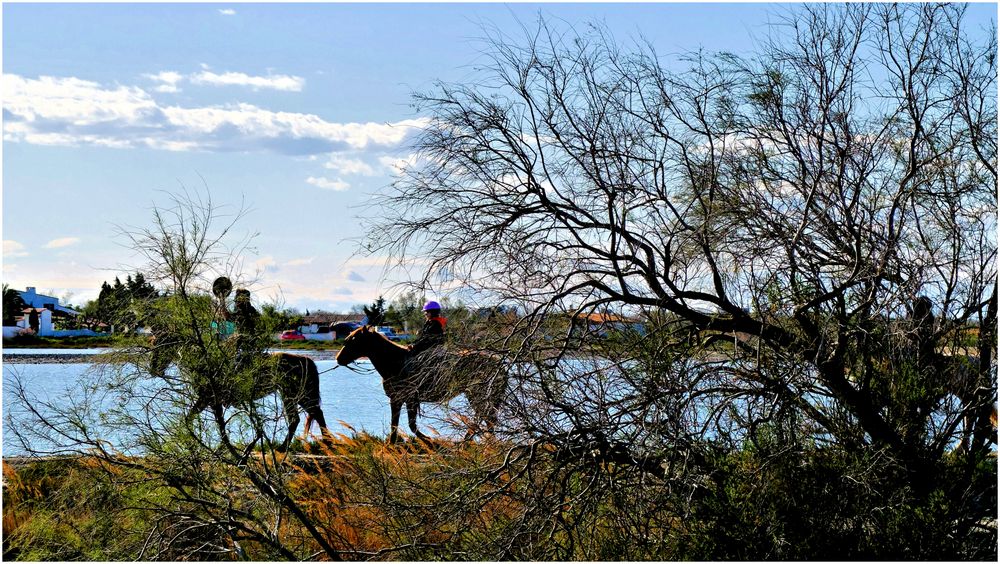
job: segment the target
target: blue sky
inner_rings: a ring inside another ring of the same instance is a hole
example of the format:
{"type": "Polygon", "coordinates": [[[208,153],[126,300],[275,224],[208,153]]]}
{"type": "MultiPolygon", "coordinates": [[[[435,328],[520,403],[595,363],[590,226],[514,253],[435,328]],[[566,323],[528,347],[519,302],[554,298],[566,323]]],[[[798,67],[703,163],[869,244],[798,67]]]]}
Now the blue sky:
{"type": "MultiPolygon", "coordinates": [[[[371,194],[386,187],[398,162],[406,157],[406,141],[423,119],[409,106],[411,92],[429,89],[435,80],[460,81],[472,74],[486,25],[518,38],[521,24],[531,26],[539,13],[577,27],[601,21],[620,42],[644,35],[664,58],[693,49],[747,53],[784,6],[768,4],[3,4],[3,281],[17,289],[31,286],[79,304],[95,297],[101,284],[139,261],[115,234],[114,225],[148,225],[152,203],[166,203],[163,191],[207,186],[218,203],[237,205],[244,199],[251,210],[239,226],[259,233],[247,267],[261,271],[256,295],[301,309],[343,310],[391,293],[406,272],[382,272],[381,257],[355,257],[359,215],[371,194]]],[[[971,22],[996,21],[996,3],[971,6],[971,22]]]]}

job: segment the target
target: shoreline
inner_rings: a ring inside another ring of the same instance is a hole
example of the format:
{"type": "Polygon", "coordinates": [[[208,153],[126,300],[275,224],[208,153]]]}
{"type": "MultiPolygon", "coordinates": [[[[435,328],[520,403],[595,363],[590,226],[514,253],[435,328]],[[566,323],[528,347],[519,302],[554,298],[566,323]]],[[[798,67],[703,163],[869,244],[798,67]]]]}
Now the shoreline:
{"type": "Polygon", "coordinates": [[[90,359],[98,355],[92,354],[32,354],[2,354],[2,360],[4,364],[66,364],[91,363],[90,359]]]}
{"type": "MultiPolygon", "coordinates": [[[[2,363],[7,364],[92,364],[95,357],[100,355],[93,353],[82,353],[78,354],[68,353],[57,354],[49,353],[29,353],[9,354],[5,352],[2,356],[2,363]]],[[[327,350],[283,349],[270,349],[270,353],[287,353],[308,356],[316,361],[334,360],[340,348],[327,350]]]]}

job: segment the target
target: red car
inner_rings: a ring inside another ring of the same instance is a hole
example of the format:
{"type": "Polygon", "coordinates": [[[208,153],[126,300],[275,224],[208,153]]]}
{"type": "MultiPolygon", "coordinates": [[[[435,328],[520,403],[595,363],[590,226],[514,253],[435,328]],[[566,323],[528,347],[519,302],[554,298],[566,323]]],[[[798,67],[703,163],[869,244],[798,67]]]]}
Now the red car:
{"type": "Polygon", "coordinates": [[[304,336],[300,331],[296,330],[285,330],[280,336],[280,340],[307,340],[304,336]]]}

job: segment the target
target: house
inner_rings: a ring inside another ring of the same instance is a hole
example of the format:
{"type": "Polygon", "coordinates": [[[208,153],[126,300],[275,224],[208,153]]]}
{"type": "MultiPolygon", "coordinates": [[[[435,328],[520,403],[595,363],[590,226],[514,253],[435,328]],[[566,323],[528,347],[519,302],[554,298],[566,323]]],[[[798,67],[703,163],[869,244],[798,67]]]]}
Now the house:
{"type": "Polygon", "coordinates": [[[35,287],[27,287],[26,291],[18,291],[26,306],[33,308],[44,308],[53,312],[57,317],[64,316],[71,316],[75,317],[79,315],[79,312],[59,305],[59,298],[54,297],[37,293],[35,287]]]}
{"type": "Polygon", "coordinates": [[[24,291],[18,291],[23,301],[27,307],[22,311],[22,315],[17,319],[15,327],[3,327],[3,338],[9,338],[32,328],[32,318],[37,316],[37,335],[56,337],[89,336],[102,335],[88,329],[68,330],[54,330],[54,321],[59,318],[72,318],[78,316],[81,312],[59,305],[59,298],[37,293],[36,287],[29,287],[24,291]]]}
{"type": "Polygon", "coordinates": [[[363,314],[349,314],[327,313],[323,312],[304,316],[304,321],[298,330],[309,340],[330,340],[347,337],[348,327],[355,328],[367,323],[367,317],[363,314]]]}

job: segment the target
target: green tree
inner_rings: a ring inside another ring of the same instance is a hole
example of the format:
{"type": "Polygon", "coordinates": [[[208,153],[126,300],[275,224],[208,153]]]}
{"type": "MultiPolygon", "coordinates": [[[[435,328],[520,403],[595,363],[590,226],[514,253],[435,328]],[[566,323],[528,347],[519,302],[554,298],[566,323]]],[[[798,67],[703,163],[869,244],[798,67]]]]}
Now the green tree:
{"type": "Polygon", "coordinates": [[[20,292],[10,288],[7,284],[3,284],[2,288],[3,292],[3,326],[14,326],[16,322],[16,317],[20,317],[21,313],[27,306],[21,297],[20,292]]]}
{"type": "Polygon", "coordinates": [[[386,317],[386,306],[385,299],[381,295],[369,306],[364,306],[363,311],[368,319],[368,324],[376,326],[384,324],[386,317]]]}
{"type": "Polygon", "coordinates": [[[87,317],[92,326],[102,322],[118,332],[130,333],[147,322],[142,313],[147,308],[148,302],[159,296],[159,292],[145,277],[141,272],[137,272],[133,275],[129,274],[124,284],[116,275],[113,285],[103,281],[96,303],[86,311],[87,317]]]}

